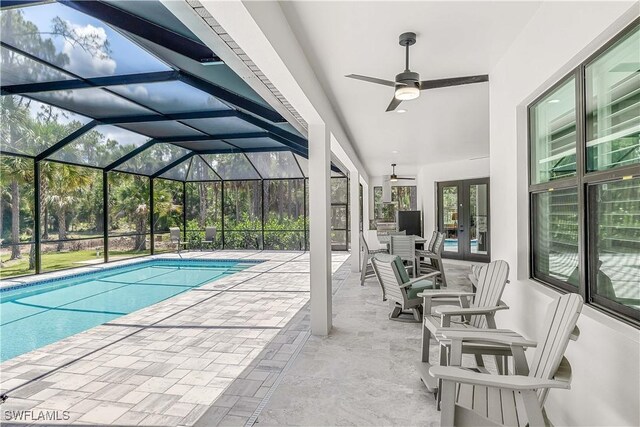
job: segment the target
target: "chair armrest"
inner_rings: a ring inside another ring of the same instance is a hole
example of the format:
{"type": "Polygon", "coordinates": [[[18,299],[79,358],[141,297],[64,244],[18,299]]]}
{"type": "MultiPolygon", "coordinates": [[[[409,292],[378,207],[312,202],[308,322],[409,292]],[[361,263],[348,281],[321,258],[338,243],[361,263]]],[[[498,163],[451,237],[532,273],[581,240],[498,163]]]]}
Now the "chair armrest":
{"type": "Polygon", "coordinates": [[[463,315],[484,314],[492,314],[500,310],[508,309],[509,307],[505,305],[498,305],[500,306],[482,307],[459,308],[449,307],[441,307],[436,309],[436,313],[445,316],[463,315]]]}
{"type": "Polygon", "coordinates": [[[449,366],[432,366],[429,371],[431,375],[437,378],[462,383],[517,391],[534,390],[548,388],[557,388],[570,389],[570,383],[563,381],[542,379],[534,377],[519,375],[497,375],[473,372],[462,368],[449,366]]]}
{"type": "Polygon", "coordinates": [[[419,297],[436,299],[439,298],[447,298],[468,297],[473,297],[475,294],[471,292],[456,291],[438,290],[426,290],[416,295],[419,297]]]}
{"type": "Polygon", "coordinates": [[[465,343],[477,343],[498,344],[511,346],[532,347],[537,347],[537,342],[525,339],[525,338],[515,333],[510,334],[502,333],[494,333],[492,329],[483,330],[451,331],[444,328],[437,331],[440,332],[445,339],[455,340],[459,340],[465,343]]]}
{"type": "Polygon", "coordinates": [[[440,274],[442,273],[438,272],[434,272],[432,273],[431,273],[424,275],[411,279],[406,283],[412,284],[419,281],[431,278],[440,274]]]}

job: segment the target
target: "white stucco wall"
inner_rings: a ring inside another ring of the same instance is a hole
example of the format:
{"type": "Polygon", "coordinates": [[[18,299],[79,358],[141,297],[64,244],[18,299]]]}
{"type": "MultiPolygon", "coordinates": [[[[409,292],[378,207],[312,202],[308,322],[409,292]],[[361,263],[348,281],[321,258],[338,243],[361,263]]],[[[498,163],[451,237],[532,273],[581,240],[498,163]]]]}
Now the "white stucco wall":
{"type": "MultiPolygon", "coordinates": [[[[640,13],[640,5],[636,2],[544,2],[490,74],[490,152],[492,259],[506,259],[512,267],[511,282],[505,291],[504,300],[512,308],[498,317],[499,326],[507,326],[535,339],[546,306],[558,293],[529,279],[527,256],[528,252],[526,104],[573,68],[640,13]]],[[[578,324],[581,330],[579,341],[570,343],[567,354],[573,368],[573,382],[571,391],[551,390],[547,406],[549,417],[555,425],[609,426],[620,425],[640,426],[640,331],[585,305],[578,324]]]]}

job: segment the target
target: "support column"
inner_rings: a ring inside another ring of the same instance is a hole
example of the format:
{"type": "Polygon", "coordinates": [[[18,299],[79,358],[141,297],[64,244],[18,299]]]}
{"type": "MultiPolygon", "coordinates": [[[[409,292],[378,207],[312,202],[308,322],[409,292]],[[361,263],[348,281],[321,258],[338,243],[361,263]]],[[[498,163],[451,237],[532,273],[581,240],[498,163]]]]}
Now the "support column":
{"type": "Polygon", "coordinates": [[[351,170],[349,174],[350,196],[350,238],[351,260],[351,268],[352,272],[360,272],[360,267],[360,200],[359,195],[360,191],[359,186],[360,182],[358,170],[351,170]]]}
{"type": "Polygon", "coordinates": [[[331,259],[330,228],[330,169],[331,149],[330,134],[323,123],[310,123],[308,134],[309,156],[309,204],[310,238],[310,273],[311,313],[311,331],[313,335],[328,335],[332,326],[331,259]]]}
{"type": "Polygon", "coordinates": [[[363,188],[363,230],[365,234],[369,231],[369,226],[370,226],[369,222],[371,217],[370,214],[370,205],[369,188],[368,183],[362,182],[363,188]]]}

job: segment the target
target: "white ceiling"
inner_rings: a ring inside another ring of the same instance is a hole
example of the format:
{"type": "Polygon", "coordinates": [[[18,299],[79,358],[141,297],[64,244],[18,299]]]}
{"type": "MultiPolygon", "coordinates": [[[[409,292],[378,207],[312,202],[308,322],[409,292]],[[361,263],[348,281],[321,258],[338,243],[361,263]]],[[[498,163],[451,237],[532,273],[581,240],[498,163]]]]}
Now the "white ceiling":
{"type": "Polygon", "coordinates": [[[423,91],[419,99],[402,103],[400,108],[409,110],[404,114],[384,112],[393,94],[392,88],[345,78],[346,73],[361,74],[391,80],[404,69],[404,50],[398,43],[398,37],[403,31],[417,32],[417,42],[411,49],[411,70],[419,72],[422,80],[480,74],[487,74],[538,8],[541,2],[475,1],[471,2],[329,1],[288,1],[280,4],[318,77],[369,173],[373,176],[390,174],[390,163],[398,163],[397,174],[416,174],[419,165],[461,159],[484,157],[489,155],[489,133],[488,126],[489,92],[487,83],[423,91]]]}

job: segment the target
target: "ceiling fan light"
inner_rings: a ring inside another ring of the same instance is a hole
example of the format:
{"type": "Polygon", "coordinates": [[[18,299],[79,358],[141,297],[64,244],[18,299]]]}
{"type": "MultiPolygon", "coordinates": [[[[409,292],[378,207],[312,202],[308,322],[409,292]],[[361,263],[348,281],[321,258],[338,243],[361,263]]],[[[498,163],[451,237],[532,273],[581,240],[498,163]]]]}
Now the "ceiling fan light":
{"type": "Polygon", "coordinates": [[[395,91],[395,98],[402,101],[410,100],[418,98],[420,94],[420,88],[413,86],[404,86],[398,87],[395,91]]]}
{"type": "Polygon", "coordinates": [[[397,176],[393,175],[390,178],[390,182],[397,182],[398,180],[397,176]]]}

